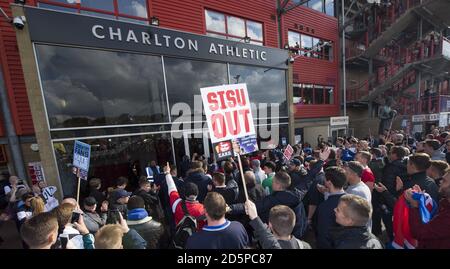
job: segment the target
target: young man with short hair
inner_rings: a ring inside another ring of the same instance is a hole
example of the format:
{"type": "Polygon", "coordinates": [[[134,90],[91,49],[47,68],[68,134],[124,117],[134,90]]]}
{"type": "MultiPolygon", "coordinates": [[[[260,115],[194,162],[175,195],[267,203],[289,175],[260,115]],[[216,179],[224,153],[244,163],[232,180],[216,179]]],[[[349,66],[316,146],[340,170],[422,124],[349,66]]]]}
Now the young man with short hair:
{"type": "Polygon", "coordinates": [[[315,225],[317,229],[316,236],[317,248],[322,249],[332,248],[332,243],[330,238],[329,231],[332,227],[336,227],[337,225],[335,218],[334,210],[337,206],[339,202],[340,197],[346,194],[343,188],[347,181],[345,171],[344,169],[337,167],[330,167],[325,170],[325,186],[328,190],[328,198],[318,206],[317,211],[317,225],[315,225]]]}
{"type": "Polygon", "coordinates": [[[309,244],[296,238],[292,233],[296,222],[296,216],[292,209],[283,205],[279,205],[275,206],[270,209],[268,226],[262,222],[258,216],[256,206],[252,201],[248,200],[245,205],[246,212],[250,219],[250,224],[254,229],[256,238],[260,243],[263,249],[311,249],[309,244]]]}
{"type": "Polygon", "coordinates": [[[232,204],[236,203],[238,197],[238,193],[236,188],[227,188],[226,183],[225,184],[226,179],[224,174],[219,172],[215,172],[212,176],[212,180],[213,184],[212,191],[219,193],[223,196],[227,204],[232,204]]]}
{"type": "Polygon", "coordinates": [[[442,152],[440,150],[441,145],[439,141],[435,139],[428,139],[425,141],[424,148],[424,152],[428,154],[431,158],[431,160],[439,160],[446,161],[446,155],[442,152]]]}
{"type": "Polygon", "coordinates": [[[265,173],[261,168],[260,164],[260,160],[256,159],[255,159],[251,161],[251,164],[253,171],[255,174],[256,183],[261,185],[262,183],[266,178],[267,177],[265,173]]]}
{"type": "Polygon", "coordinates": [[[364,166],[360,163],[356,161],[351,161],[344,165],[344,168],[346,173],[346,177],[348,182],[348,186],[345,191],[349,194],[354,194],[364,198],[371,204],[371,192],[368,186],[362,182],[361,177],[364,170],[364,166]]]}
{"type": "Polygon", "coordinates": [[[372,156],[369,152],[365,151],[359,151],[355,156],[355,160],[362,164],[364,168],[363,172],[361,176],[361,179],[369,188],[371,192],[374,188],[375,176],[371,169],[368,165],[372,158],[372,156]]]}
{"type": "Polygon", "coordinates": [[[37,215],[26,221],[22,226],[20,232],[21,238],[23,239],[30,249],[50,249],[52,245],[54,245],[57,240],[58,236],[58,222],[56,217],[53,213],[49,212],[45,212],[37,215]]]}
{"type": "Polygon", "coordinates": [[[265,190],[267,195],[269,195],[273,192],[272,185],[273,178],[275,174],[275,172],[276,166],[274,162],[270,161],[265,163],[263,169],[267,177],[262,183],[262,187],[263,186],[265,190]]]}
{"type": "Polygon", "coordinates": [[[427,176],[431,178],[435,181],[436,185],[439,186],[441,181],[442,181],[444,175],[449,167],[448,163],[444,161],[436,160],[432,160],[431,163],[430,167],[427,170],[427,176]]]}
{"type": "Polygon", "coordinates": [[[243,249],[247,247],[249,243],[247,232],[241,223],[227,220],[225,217],[226,209],[226,204],[223,196],[215,192],[209,192],[204,201],[205,213],[207,221],[207,226],[204,226],[201,231],[193,234],[187,239],[186,249],[243,249]]]}
{"type": "Polygon", "coordinates": [[[89,196],[84,199],[84,221],[90,233],[95,234],[100,228],[106,224],[107,212],[107,206],[106,204],[102,205],[102,207],[100,210],[100,214],[96,212],[97,206],[97,202],[95,198],[89,196]]]}
{"type": "Polygon", "coordinates": [[[336,249],[383,249],[382,245],[378,239],[368,229],[366,225],[370,220],[372,211],[371,206],[367,200],[359,196],[350,194],[347,194],[341,197],[338,205],[335,210],[336,222],[342,226],[332,229],[331,236],[333,243],[333,247],[336,249]]]}
{"type": "Polygon", "coordinates": [[[133,194],[140,197],[144,200],[145,205],[145,209],[146,209],[149,215],[159,222],[165,222],[165,218],[164,214],[158,194],[158,188],[144,177],[139,180],[139,189],[133,194]]]}
{"type": "Polygon", "coordinates": [[[410,157],[407,163],[407,172],[409,176],[408,180],[403,181],[403,188],[402,192],[407,189],[411,188],[415,185],[418,185],[421,189],[426,191],[435,201],[439,201],[439,194],[438,187],[434,181],[434,180],[427,176],[426,173],[427,169],[431,166],[431,160],[428,154],[424,153],[417,153],[410,157]]]}

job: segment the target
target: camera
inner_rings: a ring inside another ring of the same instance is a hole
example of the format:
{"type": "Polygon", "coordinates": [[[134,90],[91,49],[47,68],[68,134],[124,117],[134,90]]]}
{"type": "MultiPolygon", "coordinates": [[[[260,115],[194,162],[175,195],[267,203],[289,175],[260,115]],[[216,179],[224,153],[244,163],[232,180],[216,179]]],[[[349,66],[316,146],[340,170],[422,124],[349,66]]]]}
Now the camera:
{"type": "Polygon", "coordinates": [[[22,16],[20,17],[16,17],[13,19],[13,23],[15,27],[21,30],[24,28],[26,19],[24,18],[26,17],[22,16]]]}

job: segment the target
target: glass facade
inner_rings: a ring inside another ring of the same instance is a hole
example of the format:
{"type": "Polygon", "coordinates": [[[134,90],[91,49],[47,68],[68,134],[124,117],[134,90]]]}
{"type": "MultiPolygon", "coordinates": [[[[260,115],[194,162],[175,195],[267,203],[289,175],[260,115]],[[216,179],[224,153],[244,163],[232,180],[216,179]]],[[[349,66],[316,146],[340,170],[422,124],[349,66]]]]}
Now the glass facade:
{"type": "Polygon", "coordinates": [[[94,16],[111,19],[115,19],[132,22],[148,24],[148,19],[147,0],[83,0],[78,3],[74,0],[38,0],[38,6],[44,8],[62,11],[79,13],[94,16]]]}
{"type": "MultiPolygon", "coordinates": [[[[334,0],[310,0],[302,4],[304,6],[326,14],[330,16],[335,16],[334,4],[334,0]]],[[[305,0],[292,0],[292,4],[297,4],[304,1],[305,0]]]]}
{"type": "Polygon", "coordinates": [[[242,41],[246,37],[250,37],[250,43],[257,45],[263,45],[264,40],[263,33],[263,24],[261,23],[233,16],[227,15],[217,12],[209,10],[205,10],[205,14],[206,34],[210,36],[216,37],[223,38],[236,41],[242,41]]]}
{"type": "MultiPolygon", "coordinates": [[[[172,160],[172,146],[170,138],[170,134],[161,134],[142,135],[121,137],[88,139],[80,141],[91,145],[91,155],[88,178],[96,177],[102,179],[102,188],[113,186],[115,180],[121,176],[128,178],[130,187],[136,187],[140,176],[145,174],[145,167],[152,161],[162,164],[172,160]]],[[[76,197],[77,187],[77,178],[72,172],[73,153],[74,141],[53,142],[57,163],[64,194],[66,196],[76,197]]]]}
{"type": "Polygon", "coordinates": [[[333,61],[333,46],[331,42],[326,40],[321,39],[311,36],[292,31],[288,31],[288,37],[289,47],[294,50],[296,54],[301,55],[307,57],[314,58],[322,60],[333,61]]]}
{"type": "Polygon", "coordinates": [[[84,127],[91,126],[136,124],[169,122],[164,85],[161,57],[126,53],[43,45],[36,45],[36,50],[40,74],[50,126],[52,128],[84,127]]]}
{"type": "Polygon", "coordinates": [[[330,86],[321,85],[313,84],[294,84],[293,91],[294,100],[294,104],[313,105],[333,105],[335,96],[334,95],[334,87],[330,86]]]}

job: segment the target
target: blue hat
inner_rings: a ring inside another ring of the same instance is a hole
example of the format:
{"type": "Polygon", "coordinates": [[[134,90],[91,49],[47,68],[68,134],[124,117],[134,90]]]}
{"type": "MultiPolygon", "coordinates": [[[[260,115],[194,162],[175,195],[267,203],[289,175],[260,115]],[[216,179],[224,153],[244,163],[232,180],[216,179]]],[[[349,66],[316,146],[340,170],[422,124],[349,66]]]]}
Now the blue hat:
{"type": "Polygon", "coordinates": [[[290,164],[292,164],[296,166],[300,166],[301,164],[300,160],[294,158],[294,160],[293,158],[290,162],[290,164]]]}
{"type": "Polygon", "coordinates": [[[311,155],[312,153],[312,148],[305,148],[303,151],[306,153],[304,154],[311,155]]]}
{"type": "Polygon", "coordinates": [[[305,158],[305,162],[309,162],[315,159],[311,156],[309,156],[305,158]]]}
{"type": "Polygon", "coordinates": [[[114,190],[111,194],[112,199],[113,201],[117,201],[119,199],[124,197],[128,197],[131,196],[132,193],[130,192],[128,192],[123,189],[116,189],[118,190],[114,190]]]}

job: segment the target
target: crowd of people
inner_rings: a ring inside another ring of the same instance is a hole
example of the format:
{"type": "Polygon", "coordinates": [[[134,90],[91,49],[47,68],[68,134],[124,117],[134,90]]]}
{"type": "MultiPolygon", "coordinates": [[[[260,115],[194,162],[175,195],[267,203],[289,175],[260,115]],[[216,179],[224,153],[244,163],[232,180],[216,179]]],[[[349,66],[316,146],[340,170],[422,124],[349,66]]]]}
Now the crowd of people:
{"type": "Polygon", "coordinates": [[[89,190],[79,203],[72,197],[67,197],[61,202],[48,207],[48,197],[42,196],[45,184],[29,187],[15,176],[11,176],[5,189],[7,206],[1,217],[1,221],[14,220],[20,233],[24,248],[55,249],[164,249],[168,248],[189,249],[238,249],[251,248],[274,249],[332,249],[435,248],[450,248],[450,134],[437,130],[422,139],[408,137],[401,131],[387,132],[377,138],[358,139],[354,137],[339,137],[334,144],[318,139],[316,147],[308,143],[294,145],[294,155],[288,160],[283,154],[283,148],[255,152],[247,156],[241,156],[242,172],[239,168],[237,157],[215,162],[198,155],[189,160],[190,168],[181,171],[174,165],[152,163],[153,177],[141,177],[137,188],[132,189],[125,177],[118,177],[114,188],[105,190],[99,177],[88,180],[89,190]]]}

